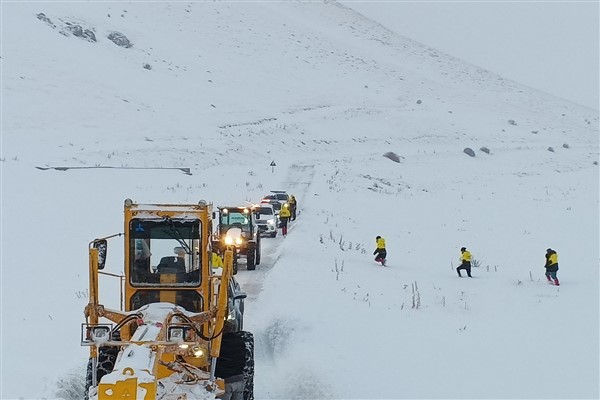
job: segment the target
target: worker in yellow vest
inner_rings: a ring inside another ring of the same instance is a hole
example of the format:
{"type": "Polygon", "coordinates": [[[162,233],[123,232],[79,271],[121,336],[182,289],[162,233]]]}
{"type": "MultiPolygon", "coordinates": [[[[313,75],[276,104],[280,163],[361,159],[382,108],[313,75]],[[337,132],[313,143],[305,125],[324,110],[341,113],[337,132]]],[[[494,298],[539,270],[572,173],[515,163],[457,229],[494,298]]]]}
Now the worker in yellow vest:
{"type": "Polygon", "coordinates": [[[471,264],[472,256],[470,252],[464,247],[462,247],[461,250],[461,254],[460,258],[461,264],[460,266],[456,268],[457,274],[458,272],[459,277],[463,277],[462,276],[460,272],[463,269],[467,271],[467,273],[468,277],[472,278],[471,271],[471,264]]]}
{"type": "Polygon", "coordinates": [[[558,258],[557,253],[553,249],[549,248],[546,253],[546,265],[545,263],[546,272],[545,274],[549,283],[554,283],[554,285],[559,286],[559,281],[557,277],[558,265],[558,258]]]}
{"type": "Polygon", "coordinates": [[[282,233],[284,237],[287,235],[287,225],[289,220],[291,216],[291,214],[288,203],[284,203],[281,209],[279,214],[279,218],[281,223],[282,233]]]}
{"type": "Polygon", "coordinates": [[[376,255],[375,260],[376,262],[380,262],[384,267],[385,265],[387,253],[386,249],[385,240],[384,238],[380,236],[376,236],[376,248],[373,254],[374,255],[376,255]]]}
{"type": "Polygon", "coordinates": [[[221,257],[215,252],[213,250],[212,255],[212,268],[223,268],[223,261],[221,257]]]}

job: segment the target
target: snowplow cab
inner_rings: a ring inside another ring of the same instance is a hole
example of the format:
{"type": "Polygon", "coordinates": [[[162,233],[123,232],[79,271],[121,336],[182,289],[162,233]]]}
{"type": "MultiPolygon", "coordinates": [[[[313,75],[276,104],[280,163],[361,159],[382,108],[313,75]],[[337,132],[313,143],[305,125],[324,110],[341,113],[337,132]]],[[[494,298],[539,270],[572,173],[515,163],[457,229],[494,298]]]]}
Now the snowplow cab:
{"type": "MultiPolygon", "coordinates": [[[[202,399],[222,394],[224,381],[215,375],[225,324],[233,316],[232,309],[239,310],[235,305],[246,297],[232,276],[233,250],[228,247],[224,253],[223,267],[212,269],[212,205],[202,201],[197,204],[137,204],[126,198],[124,205],[124,233],[92,241],[89,246],[90,300],[84,311],[86,322],[82,325],[81,344],[90,347],[90,358],[87,369],[85,399],[107,400],[112,399],[202,399]],[[124,236],[124,275],[105,270],[108,239],[124,236]],[[120,309],[109,309],[100,303],[99,279],[118,278],[121,290],[120,309]]],[[[238,356],[243,358],[253,372],[253,354],[247,352],[238,356]]],[[[248,394],[245,398],[252,399],[252,377],[248,376],[248,394]]],[[[252,342],[252,335],[247,332],[236,332],[248,342],[252,342]]],[[[231,321],[231,325],[241,330],[241,322],[231,321]]],[[[248,343],[247,349],[253,349],[253,343],[248,343]]]]}
{"type": "Polygon", "coordinates": [[[210,263],[210,233],[212,229],[211,213],[213,208],[209,204],[187,205],[161,205],[155,209],[132,203],[125,203],[125,260],[126,270],[125,311],[135,310],[147,304],[165,302],[176,304],[191,312],[207,311],[210,306],[210,277],[212,273],[210,263]]]}

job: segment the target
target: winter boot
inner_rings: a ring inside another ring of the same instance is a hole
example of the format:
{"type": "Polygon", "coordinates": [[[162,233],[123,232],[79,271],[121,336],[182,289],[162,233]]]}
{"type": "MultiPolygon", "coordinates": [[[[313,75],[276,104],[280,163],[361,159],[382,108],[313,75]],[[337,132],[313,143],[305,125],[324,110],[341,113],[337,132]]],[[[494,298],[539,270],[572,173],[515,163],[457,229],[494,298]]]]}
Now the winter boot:
{"type": "Polygon", "coordinates": [[[561,285],[559,283],[559,281],[556,277],[554,280],[554,284],[557,286],[561,285]]]}

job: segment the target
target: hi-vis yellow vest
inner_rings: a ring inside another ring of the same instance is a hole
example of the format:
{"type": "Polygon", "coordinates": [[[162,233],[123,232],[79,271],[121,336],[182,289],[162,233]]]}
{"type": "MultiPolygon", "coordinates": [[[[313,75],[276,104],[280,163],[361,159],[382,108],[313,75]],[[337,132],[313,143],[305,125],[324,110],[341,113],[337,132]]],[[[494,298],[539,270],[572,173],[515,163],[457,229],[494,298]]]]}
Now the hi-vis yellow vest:
{"type": "Polygon", "coordinates": [[[223,267],[223,263],[222,259],[217,253],[213,252],[212,255],[212,267],[215,268],[221,268],[223,267]]]}
{"type": "Polygon", "coordinates": [[[472,258],[472,256],[470,252],[468,251],[464,251],[461,256],[460,260],[470,262],[472,258]]]}
{"type": "Polygon", "coordinates": [[[288,207],[282,207],[279,214],[280,217],[290,217],[291,215],[290,211],[288,207]]]}

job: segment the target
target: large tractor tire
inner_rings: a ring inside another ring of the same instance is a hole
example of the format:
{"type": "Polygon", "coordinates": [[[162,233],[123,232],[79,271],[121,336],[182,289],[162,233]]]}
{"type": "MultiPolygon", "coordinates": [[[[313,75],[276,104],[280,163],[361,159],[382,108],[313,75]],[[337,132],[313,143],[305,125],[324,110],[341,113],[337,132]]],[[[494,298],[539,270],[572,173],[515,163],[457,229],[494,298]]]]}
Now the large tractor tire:
{"type": "Polygon", "coordinates": [[[247,250],[247,270],[255,270],[256,266],[256,248],[252,248],[247,250]]]}
{"type": "MultiPolygon", "coordinates": [[[[98,351],[97,375],[97,379],[96,386],[102,377],[107,374],[113,371],[119,350],[117,347],[101,347],[98,351]]],[[[92,385],[92,359],[90,358],[87,365],[84,399],[88,400],[89,396],[89,390],[92,385]]]]}
{"type": "Polygon", "coordinates": [[[245,331],[238,332],[244,340],[245,346],[245,360],[244,375],[245,381],[244,396],[244,400],[254,400],[254,338],[252,333],[245,331]]]}
{"type": "Polygon", "coordinates": [[[258,239],[256,247],[256,260],[255,264],[258,265],[260,264],[261,258],[261,243],[260,239],[258,239]]]}

